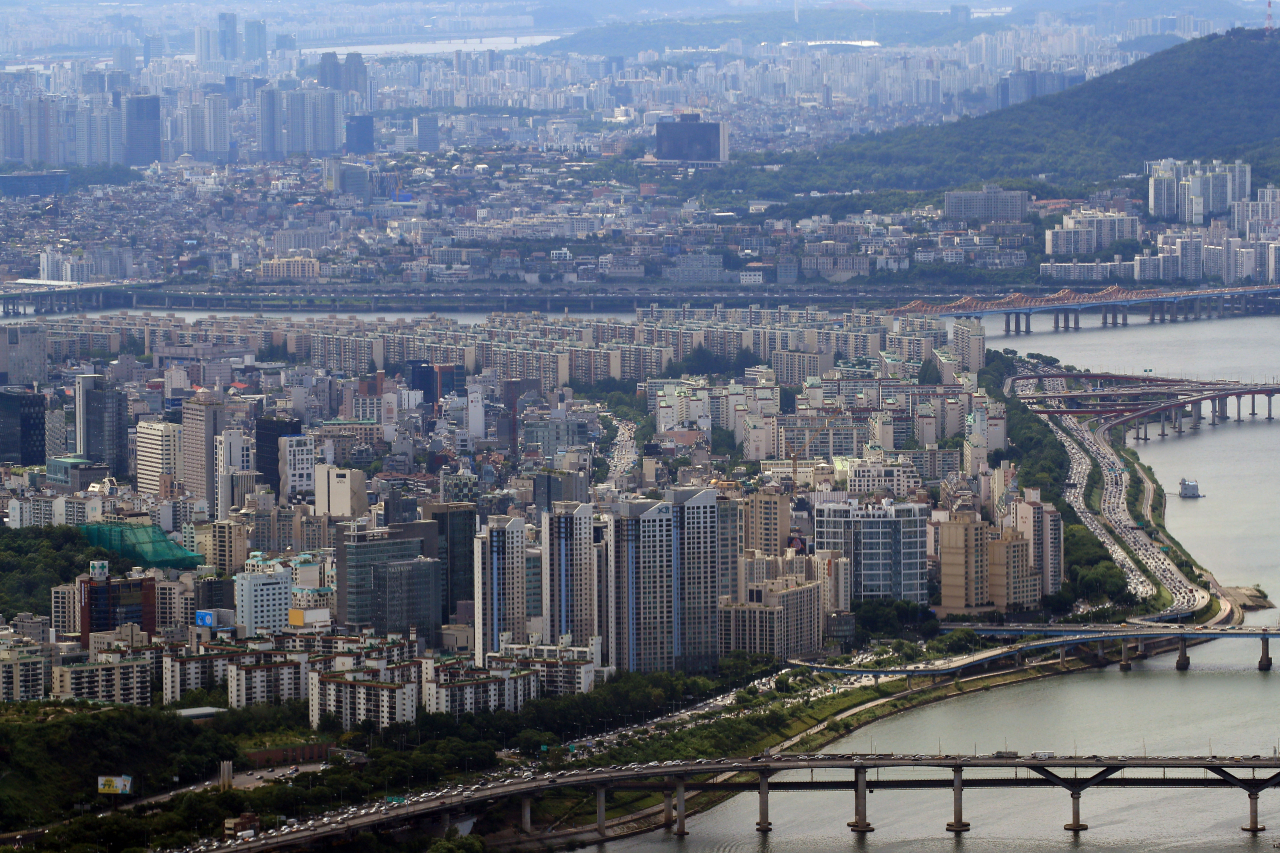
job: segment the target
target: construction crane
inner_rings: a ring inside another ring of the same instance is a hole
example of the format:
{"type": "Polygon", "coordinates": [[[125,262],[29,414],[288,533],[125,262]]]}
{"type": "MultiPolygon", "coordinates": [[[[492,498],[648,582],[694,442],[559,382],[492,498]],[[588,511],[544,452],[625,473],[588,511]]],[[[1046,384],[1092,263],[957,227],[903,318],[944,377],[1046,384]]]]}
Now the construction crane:
{"type": "Polygon", "coordinates": [[[824,432],[828,430],[831,424],[837,419],[843,416],[843,413],[839,413],[826,419],[821,427],[810,435],[798,453],[794,451],[794,446],[784,438],[784,444],[792,448],[793,451],[790,456],[792,464],[792,482],[794,489],[798,481],[798,459],[802,456],[807,456],[808,450],[814,439],[824,432]]]}

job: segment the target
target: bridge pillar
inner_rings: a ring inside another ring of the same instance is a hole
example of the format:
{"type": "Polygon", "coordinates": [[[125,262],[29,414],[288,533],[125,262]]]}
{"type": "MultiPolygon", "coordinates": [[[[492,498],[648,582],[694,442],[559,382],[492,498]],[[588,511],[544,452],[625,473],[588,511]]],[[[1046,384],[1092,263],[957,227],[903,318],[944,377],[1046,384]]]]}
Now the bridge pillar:
{"type": "Polygon", "coordinates": [[[1102,307],[1101,322],[1101,326],[1105,328],[1108,324],[1108,319],[1109,309],[1105,306],[1102,307]]]}
{"type": "Polygon", "coordinates": [[[953,772],[953,820],[947,824],[946,830],[955,833],[968,832],[971,824],[963,820],[962,798],[963,792],[962,767],[954,767],[953,772]]]}
{"type": "Polygon", "coordinates": [[[1127,328],[1128,324],[1128,306],[1124,306],[1122,309],[1122,326],[1127,328]]]}
{"type": "Polygon", "coordinates": [[[1257,413],[1256,408],[1256,395],[1251,393],[1251,417],[1256,417],[1257,413]]]}
{"type": "Polygon", "coordinates": [[[1160,414],[1160,430],[1159,437],[1166,437],[1166,427],[1167,411],[1162,410],[1160,414]]]}
{"type": "Polygon", "coordinates": [[[532,797],[523,797],[521,800],[521,826],[524,832],[528,834],[532,834],[532,821],[531,817],[532,797]]]}
{"type": "Polygon", "coordinates": [[[867,784],[865,767],[856,767],[855,772],[855,820],[847,823],[853,833],[863,834],[873,832],[873,828],[867,819],[866,808],[867,784]]]}
{"type": "Polygon", "coordinates": [[[1266,420],[1272,420],[1272,393],[1266,394],[1267,400],[1267,415],[1266,420]]]}
{"type": "Polygon", "coordinates": [[[1013,314],[1014,324],[1014,334],[1018,335],[1022,334],[1022,315],[1018,313],[1013,314]]]}
{"type": "Polygon", "coordinates": [[[607,835],[606,820],[606,801],[607,787],[602,785],[596,787],[596,820],[598,833],[602,836],[607,835]]]}
{"type": "Polygon", "coordinates": [[[1265,826],[1258,823],[1258,806],[1259,792],[1255,791],[1248,792],[1249,806],[1249,824],[1240,828],[1244,831],[1251,833],[1258,833],[1265,830],[1265,826]]]}
{"type": "Polygon", "coordinates": [[[1149,324],[1154,324],[1155,320],[1155,315],[1156,307],[1154,302],[1149,305],[1149,318],[1148,320],[1149,324]]]}
{"type": "Polygon", "coordinates": [[[1066,645],[1059,646],[1059,665],[1065,665],[1066,661],[1066,645]]]}
{"type": "Polygon", "coordinates": [[[1078,309],[1072,313],[1074,314],[1074,330],[1078,331],[1080,327],[1080,310],[1078,309]]]}
{"type": "Polygon", "coordinates": [[[1190,428],[1197,431],[1200,427],[1200,423],[1202,418],[1202,404],[1199,402],[1194,402],[1190,404],[1192,419],[1192,424],[1190,428]]]}
{"type": "Polygon", "coordinates": [[[1136,653],[1132,656],[1136,659],[1146,659],[1147,655],[1145,652],[1145,640],[1142,638],[1138,638],[1136,645],[1136,653]]]}
{"type": "Polygon", "coordinates": [[[681,837],[688,835],[685,825],[686,810],[685,797],[685,781],[683,777],[677,778],[676,795],[676,828],[675,835],[681,837]]]}
{"type": "Polygon", "coordinates": [[[1269,654],[1269,636],[1263,635],[1261,639],[1262,646],[1260,658],[1258,664],[1259,671],[1270,671],[1272,667],[1272,660],[1269,654]]]}
{"type": "Polygon", "coordinates": [[[1089,829],[1088,825],[1082,822],[1080,818],[1080,805],[1081,793],[1078,791],[1071,792],[1072,812],[1072,819],[1070,823],[1064,825],[1064,829],[1068,831],[1077,832],[1089,829]]]}
{"type": "Polygon", "coordinates": [[[1236,421],[1241,423],[1242,419],[1242,394],[1235,397],[1237,404],[1237,416],[1236,421]]]}
{"type": "Polygon", "coordinates": [[[756,831],[764,833],[771,831],[771,823],[769,819],[769,807],[768,803],[769,787],[768,788],[769,777],[769,773],[761,772],[759,780],[759,817],[756,826],[756,831]]]}
{"type": "Polygon", "coordinates": [[[1060,313],[1056,308],[1053,312],[1054,324],[1054,331],[1058,333],[1060,326],[1060,313]]]}
{"type": "Polygon", "coordinates": [[[1004,331],[1006,335],[1010,334],[1011,328],[1011,315],[1008,313],[1004,313],[1004,331]]]}
{"type": "Polygon", "coordinates": [[[1025,324],[1025,332],[1029,335],[1032,331],[1031,325],[1032,319],[1032,315],[1029,311],[1026,315],[1025,324]]]}
{"type": "Polygon", "coordinates": [[[664,808],[663,815],[663,826],[670,826],[673,822],[673,800],[671,791],[664,791],[663,796],[663,804],[664,808]]]}
{"type": "Polygon", "coordinates": [[[1190,663],[1187,653],[1186,637],[1179,637],[1179,648],[1178,657],[1175,664],[1176,671],[1188,671],[1190,663]]]}
{"type": "Polygon", "coordinates": [[[1129,647],[1127,641],[1122,639],[1120,642],[1121,646],[1121,660],[1119,666],[1119,670],[1123,672],[1131,671],[1132,667],[1129,656],[1129,647]]]}

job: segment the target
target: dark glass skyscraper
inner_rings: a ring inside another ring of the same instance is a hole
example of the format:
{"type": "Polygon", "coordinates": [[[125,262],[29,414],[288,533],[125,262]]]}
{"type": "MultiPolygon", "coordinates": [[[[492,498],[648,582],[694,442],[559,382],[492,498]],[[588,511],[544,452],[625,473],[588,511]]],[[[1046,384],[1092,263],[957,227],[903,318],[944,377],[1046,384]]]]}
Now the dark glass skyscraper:
{"type": "Polygon", "coordinates": [[[0,395],[0,462],[22,465],[43,465],[45,461],[45,401],[43,395],[27,392],[2,391],[0,395]]]}
{"type": "Polygon", "coordinates": [[[125,164],[132,166],[148,166],[161,159],[161,118],[160,97],[156,95],[128,97],[125,101],[124,131],[125,135],[125,164]]]}
{"type": "Polygon", "coordinates": [[[259,418],[255,422],[255,446],[256,462],[262,482],[266,483],[278,498],[280,494],[280,481],[278,440],[284,436],[302,434],[302,424],[299,419],[259,418]]]}
{"type": "Polygon", "coordinates": [[[476,534],[476,504],[460,503],[429,504],[423,507],[422,517],[436,522],[438,557],[442,565],[443,577],[442,618],[447,622],[456,611],[458,601],[475,601],[474,541],[476,534]]]}

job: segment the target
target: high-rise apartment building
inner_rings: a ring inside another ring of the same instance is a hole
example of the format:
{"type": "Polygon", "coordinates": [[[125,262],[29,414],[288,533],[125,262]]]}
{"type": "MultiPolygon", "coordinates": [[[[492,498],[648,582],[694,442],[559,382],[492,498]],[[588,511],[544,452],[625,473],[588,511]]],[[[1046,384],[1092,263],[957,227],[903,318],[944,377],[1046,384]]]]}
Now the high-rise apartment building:
{"type": "Polygon", "coordinates": [[[851,590],[852,600],[833,603],[840,610],[851,610],[852,603],[872,599],[908,600],[928,605],[927,560],[927,524],[930,513],[927,504],[882,502],[861,505],[856,502],[820,503],[815,507],[814,546],[818,551],[837,551],[851,560],[852,576],[851,590]]]}
{"type": "Polygon", "coordinates": [[[992,604],[989,580],[988,549],[989,527],[976,512],[954,512],[949,519],[938,524],[938,545],[941,582],[941,604],[946,612],[962,612],[967,609],[978,608],[992,604]]]}
{"type": "Polygon", "coordinates": [[[592,504],[564,501],[554,503],[551,511],[542,515],[541,566],[541,613],[543,617],[544,642],[557,644],[564,635],[571,635],[574,644],[584,645],[594,636],[604,636],[607,617],[600,605],[607,600],[603,590],[607,585],[605,561],[601,558],[605,544],[595,542],[592,504]]]}
{"type": "Polygon", "coordinates": [[[181,480],[190,495],[196,499],[204,498],[212,510],[216,501],[216,476],[217,470],[215,458],[216,441],[228,419],[223,401],[211,393],[202,392],[184,401],[182,411],[181,480]]]}
{"type": "Polygon", "coordinates": [[[205,97],[204,106],[204,145],[203,149],[208,157],[216,161],[225,162],[229,156],[230,144],[229,102],[225,96],[212,94],[205,97]]]}
{"type": "Polygon", "coordinates": [[[513,642],[527,641],[527,623],[525,593],[526,544],[525,521],[520,518],[505,516],[490,516],[487,523],[474,538],[475,663],[483,667],[486,653],[500,651],[502,634],[510,634],[513,642]]]}
{"type": "Polygon", "coordinates": [[[612,624],[609,628],[610,663],[624,670],[644,672],[678,670],[690,672],[711,671],[718,661],[719,639],[717,624],[718,597],[731,591],[738,561],[736,503],[709,489],[679,489],[667,492],[665,501],[623,501],[606,520],[612,624]]]}
{"type": "Polygon", "coordinates": [[[741,549],[757,551],[772,555],[780,555],[786,550],[791,526],[791,503],[789,495],[784,494],[780,487],[765,487],[742,501],[739,506],[739,545],[741,549]]]}
{"type": "Polygon", "coordinates": [[[284,138],[284,106],[283,93],[276,88],[266,87],[259,90],[257,94],[258,114],[257,140],[259,156],[264,160],[275,160],[281,158],[285,153],[284,138]]]}
{"type": "Polygon", "coordinates": [[[138,491],[156,495],[160,490],[160,478],[166,475],[171,476],[176,480],[180,477],[182,425],[163,421],[140,421],[136,429],[136,462],[138,491]]]}
{"type": "Polygon", "coordinates": [[[985,331],[980,318],[956,318],[952,330],[952,348],[960,363],[960,368],[967,372],[976,372],[985,368],[985,331]]]}
{"type": "Polygon", "coordinates": [[[1042,595],[1053,595],[1061,589],[1063,580],[1064,528],[1061,514],[1050,504],[1041,503],[1040,489],[1024,489],[1023,499],[1012,505],[1013,526],[1025,536],[1029,543],[1031,566],[1041,579],[1042,595]]]}
{"type": "Polygon", "coordinates": [[[1042,595],[1041,576],[1032,562],[1031,544],[1021,531],[1005,527],[997,537],[990,538],[987,543],[988,555],[988,573],[991,604],[1000,611],[1038,608],[1042,595]]]}

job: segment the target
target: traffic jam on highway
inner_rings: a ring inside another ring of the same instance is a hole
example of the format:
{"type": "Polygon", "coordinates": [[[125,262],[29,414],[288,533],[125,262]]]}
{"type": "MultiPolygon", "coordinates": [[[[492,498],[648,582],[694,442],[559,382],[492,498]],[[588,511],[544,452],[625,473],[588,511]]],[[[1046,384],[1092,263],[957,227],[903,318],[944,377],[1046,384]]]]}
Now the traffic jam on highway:
{"type": "MultiPolygon", "coordinates": [[[[1130,591],[1141,599],[1155,594],[1155,587],[1112,536],[1113,531],[1169,592],[1173,600],[1165,610],[1149,618],[1164,618],[1192,613],[1204,607],[1210,601],[1208,592],[1189,581],[1129,513],[1126,496],[1131,474],[1125,464],[1100,434],[1104,427],[1091,431],[1075,417],[1060,417],[1062,429],[1047,415],[1040,415],[1067,449],[1071,461],[1070,484],[1063,495],[1084,523],[1105,546],[1115,562],[1125,572],[1130,591]],[[1089,510],[1083,488],[1095,459],[1102,473],[1101,516],[1107,527],[1089,510]]],[[[1027,373],[1028,378],[1015,380],[1015,390],[1021,393],[1031,393],[1038,381],[1048,393],[1066,393],[1066,382],[1061,379],[1037,380],[1027,373]]]]}

